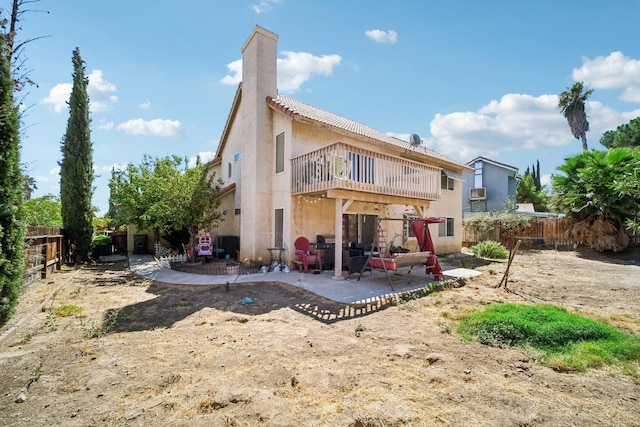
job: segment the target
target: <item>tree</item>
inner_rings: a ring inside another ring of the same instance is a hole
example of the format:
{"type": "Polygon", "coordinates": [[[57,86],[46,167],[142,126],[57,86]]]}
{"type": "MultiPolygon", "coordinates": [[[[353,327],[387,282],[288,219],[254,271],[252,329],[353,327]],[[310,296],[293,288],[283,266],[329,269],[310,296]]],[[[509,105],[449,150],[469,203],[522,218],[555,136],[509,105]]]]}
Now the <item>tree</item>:
{"type": "Polygon", "coordinates": [[[48,193],[47,195],[26,201],[24,205],[25,213],[25,224],[33,226],[62,227],[61,205],[58,197],[48,193]]]}
{"type": "Polygon", "coordinates": [[[74,259],[77,264],[89,258],[93,233],[92,220],[93,213],[91,204],[93,175],[92,146],[90,135],[89,100],[87,93],[88,80],[85,76],[85,67],[77,47],[73,52],[72,62],[74,67],[73,80],[73,86],[69,102],[69,109],[70,113],[64,138],[62,144],[62,159],[60,163],[60,179],[62,215],[64,229],[74,254],[74,259]]]}
{"type": "Polygon", "coordinates": [[[552,179],[554,192],[554,203],[558,210],[565,213],[577,222],[570,233],[597,251],[611,250],[616,252],[625,249],[629,242],[628,230],[633,230],[633,223],[637,225],[640,212],[640,189],[637,181],[640,168],[640,151],[626,148],[619,148],[606,151],[582,152],[582,154],[566,159],[566,163],[558,168],[565,175],[554,175],[552,179]]]}
{"type": "Polygon", "coordinates": [[[31,200],[33,192],[37,189],[37,184],[35,179],[29,175],[23,169],[23,184],[24,200],[27,201],[31,200]]]}
{"type": "Polygon", "coordinates": [[[516,199],[518,203],[533,203],[536,212],[544,212],[548,211],[547,202],[547,197],[546,192],[542,189],[538,190],[533,174],[529,174],[525,173],[517,188],[516,195],[516,199]]]}
{"type": "Polygon", "coordinates": [[[139,229],[154,230],[167,234],[185,229],[189,231],[192,257],[196,255],[194,250],[198,231],[216,226],[223,219],[226,212],[217,211],[220,205],[219,194],[222,181],[215,178],[215,173],[209,173],[206,166],[201,163],[198,157],[195,167],[189,167],[187,160],[176,156],[169,156],[162,158],[152,158],[146,155],[139,167],[130,163],[124,171],[113,170],[109,185],[110,189],[110,215],[116,220],[116,224],[135,224],[139,229]]]}
{"type": "Polygon", "coordinates": [[[23,14],[29,12],[36,12],[36,10],[23,8],[25,5],[39,2],[39,0],[12,0],[11,12],[0,7],[0,26],[3,30],[2,37],[5,42],[5,47],[3,51],[9,62],[14,85],[14,92],[19,92],[29,85],[38,86],[29,78],[30,70],[26,68],[26,60],[24,57],[24,50],[26,45],[31,42],[47,36],[34,37],[34,38],[23,40],[17,40],[18,31],[20,28],[20,21],[23,14]]]}
{"type": "Polygon", "coordinates": [[[25,232],[23,216],[23,178],[20,166],[20,126],[18,109],[14,101],[15,84],[11,76],[11,70],[9,58],[6,53],[5,37],[0,37],[0,324],[4,324],[12,316],[18,301],[19,291],[24,271],[24,236],[25,232]]]}
{"type": "Polygon", "coordinates": [[[631,120],[628,124],[619,125],[616,131],[609,131],[605,132],[600,140],[600,143],[609,149],[623,147],[640,147],[640,117],[631,120]]]}
{"type": "Polygon", "coordinates": [[[576,139],[581,139],[583,151],[588,151],[586,132],[589,131],[589,123],[586,116],[585,109],[585,104],[588,97],[593,93],[592,89],[586,90],[582,82],[576,82],[569,88],[560,94],[558,107],[567,120],[573,135],[576,139]]]}

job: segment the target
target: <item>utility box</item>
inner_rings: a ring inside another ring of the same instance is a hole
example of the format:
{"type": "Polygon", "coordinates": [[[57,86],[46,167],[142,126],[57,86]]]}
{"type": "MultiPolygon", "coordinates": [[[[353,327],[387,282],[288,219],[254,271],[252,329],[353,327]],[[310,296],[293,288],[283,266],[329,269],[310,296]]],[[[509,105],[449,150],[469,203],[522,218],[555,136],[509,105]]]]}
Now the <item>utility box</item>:
{"type": "Polygon", "coordinates": [[[145,234],[137,234],[135,235],[134,236],[134,243],[133,254],[145,254],[147,251],[147,240],[148,236],[145,234]]]}

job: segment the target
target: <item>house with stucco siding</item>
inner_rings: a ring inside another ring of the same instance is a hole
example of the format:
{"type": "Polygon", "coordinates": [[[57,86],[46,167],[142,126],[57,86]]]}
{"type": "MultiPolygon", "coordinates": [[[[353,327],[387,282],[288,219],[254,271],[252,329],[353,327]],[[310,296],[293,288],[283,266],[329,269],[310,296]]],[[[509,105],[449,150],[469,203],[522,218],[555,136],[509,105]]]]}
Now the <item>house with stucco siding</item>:
{"type": "Polygon", "coordinates": [[[239,241],[238,261],[269,260],[269,248],[282,248],[281,255],[290,265],[296,259],[294,242],[301,235],[313,243],[320,237],[335,244],[322,256],[334,270],[336,279],[342,278],[342,248],[361,243],[373,243],[385,239],[385,243],[416,250],[417,244],[409,225],[412,219],[436,216],[446,218],[444,223],[430,225],[437,254],[459,252],[462,244],[462,174],[468,167],[425,147],[398,139],[360,123],[286,96],[279,95],[277,87],[277,35],[257,25],[242,47],[242,81],[236,91],[214,160],[208,165],[225,182],[220,205],[227,213],[226,218],[212,233],[219,236],[237,236],[239,241]]]}

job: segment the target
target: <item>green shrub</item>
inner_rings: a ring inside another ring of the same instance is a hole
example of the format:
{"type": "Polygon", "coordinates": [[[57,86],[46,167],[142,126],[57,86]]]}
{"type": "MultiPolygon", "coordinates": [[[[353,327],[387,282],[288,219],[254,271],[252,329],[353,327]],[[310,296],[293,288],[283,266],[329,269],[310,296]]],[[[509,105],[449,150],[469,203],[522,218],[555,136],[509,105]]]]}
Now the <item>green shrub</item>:
{"type": "Polygon", "coordinates": [[[94,237],[92,242],[93,246],[99,246],[110,245],[111,241],[110,237],[102,235],[101,235],[94,237]]]}
{"type": "Polygon", "coordinates": [[[472,247],[471,249],[474,255],[478,257],[496,259],[506,259],[509,254],[507,250],[503,245],[498,242],[490,240],[486,240],[472,247]]]}

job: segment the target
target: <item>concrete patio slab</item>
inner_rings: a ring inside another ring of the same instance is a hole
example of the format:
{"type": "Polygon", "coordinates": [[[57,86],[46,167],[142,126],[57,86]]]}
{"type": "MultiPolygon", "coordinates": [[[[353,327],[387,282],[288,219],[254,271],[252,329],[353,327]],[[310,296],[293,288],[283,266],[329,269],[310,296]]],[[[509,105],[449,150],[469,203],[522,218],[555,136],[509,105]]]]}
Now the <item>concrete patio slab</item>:
{"type": "MultiPolygon", "coordinates": [[[[333,271],[323,271],[317,274],[292,271],[288,273],[282,272],[275,272],[248,274],[216,275],[195,274],[175,271],[161,266],[151,255],[129,255],[129,265],[132,272],[140,276],[162,283],[181,285],[224,285],[228,283],[244,283],[275,282],[286,283],[309,291],[334,301],[355,304],[372,302],[419,290],[431,283],[436,283],[430,275],[425,275],[424,269],[416,267],[409,273],[409,267],[403,268],[396,272],[389,272],[389,280],[383,271],[367,272],[357,281],[357,275],[353,275],[350,280],[338,280],[333,278],[333,271]]],[[[453,280],[463,278],[469,278],[482,274],[474,270],[441,265],[446,279],[453,280]]],[[[100,260],[107,260],[104,256],[100,260]]]]}

